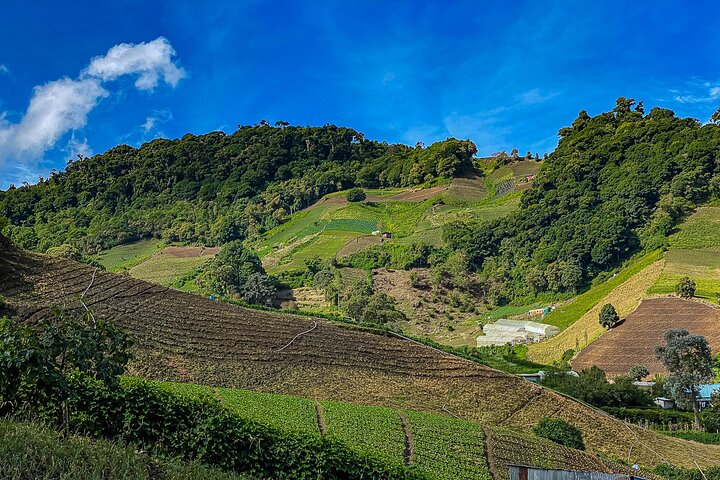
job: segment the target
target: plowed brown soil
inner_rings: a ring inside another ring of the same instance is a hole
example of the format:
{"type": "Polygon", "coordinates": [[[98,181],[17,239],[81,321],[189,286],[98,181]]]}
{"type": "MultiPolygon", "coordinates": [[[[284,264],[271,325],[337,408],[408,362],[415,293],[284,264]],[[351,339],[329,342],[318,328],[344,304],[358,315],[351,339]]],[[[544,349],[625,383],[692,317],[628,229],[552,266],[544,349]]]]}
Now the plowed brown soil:
{"type": "Polygon", "coordinates": [[[720,310],[699,302],[672,297],[645,299],[636,310],[628,316],[624,322],[606,333],[579,353],[572,363],[573,369],[581,370],[595,365],[606,371],[609,376],[615,376],[627,373],[632,366],[639,365],[647,367],[651,373],[666,373],[664,366],[655,358],[655,347],[664,344],[664,334],[668,329],[683,328],[694,334],[705,336],[708,340],[714,353],[720,352],[720,310]]]}

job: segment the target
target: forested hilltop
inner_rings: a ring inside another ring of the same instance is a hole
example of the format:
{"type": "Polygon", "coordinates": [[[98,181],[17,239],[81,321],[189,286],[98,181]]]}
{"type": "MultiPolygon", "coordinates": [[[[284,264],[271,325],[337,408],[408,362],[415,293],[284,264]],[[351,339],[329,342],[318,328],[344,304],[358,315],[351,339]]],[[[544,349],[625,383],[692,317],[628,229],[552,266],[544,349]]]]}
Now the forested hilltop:
{"type": "Polygon", "coordinates": [[[559,131],[559,145],[544,163],[531,188],[524,193],[519,210],[501,219],[479,223],[456,223],[446,230],[446,239],[452,247],[466,253],[474,267],[482,272],[481,280],[487,294],[498,303],[521,298],[531,298],[541,292],[572,292],[602,272],[610,270],[639,250],[652,250],[665,245],[667,235],[697,204],[720,198],[720,128],[716,123],[703,125],[693,118],[677,118],[672,111],[655,107],[646,115],[642,103],[620,97],[614,110],[592,117],[582,110],[572,125],[559,131]]]}
{"type": "Polygon", "coordinates": [[[325,194],[354,186],[365,187],[409,186],[449,177],[471,166],[477,148],[472,142],[449,139],[427,147],[395,145],[369,140],[353,129],[327,125],[323,127],[295,127],[279,121],[273,127],[264,121],[254,126],[241,126],[231,135],[215,132],[199,136],[188,134],[177,140],[157,139],[136,149],[123,144],[102,154],[68,163],[66,170],[32,186],[14,187],[0,193],[0,217],[6,217],[10,224],[3,230],[18,246],[39,251],[64,244],[73,244],[88,253],[145,237],[154,236],[172,242],[193,242],[215,245],[255,236],[277,225],[288,215],[311,204],[325,194]]]}

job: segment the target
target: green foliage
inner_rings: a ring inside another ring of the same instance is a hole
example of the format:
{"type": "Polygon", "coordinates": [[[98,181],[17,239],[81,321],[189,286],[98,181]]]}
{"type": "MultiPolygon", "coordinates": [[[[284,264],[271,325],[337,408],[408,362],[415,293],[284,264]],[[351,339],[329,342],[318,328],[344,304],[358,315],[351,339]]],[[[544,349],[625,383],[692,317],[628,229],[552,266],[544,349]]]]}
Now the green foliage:
{"type": "Polygon", "coordinates": [[[200,286],[218,294],[227,296],[238,295],[248,303],[269,305],[275,293],[275,285],[267,276],[256,254],[244,247],[241,241],[236,240],[223,246],[220,253],[211,261],[207,263],[203,269],[204,273],[199,276],[197,282],[200,286]]]}
{"type": "Polygon", "coordinates": [[[65,172],[55,174],[34,186],[9,189],[0,193],[0,215],[11,223],[2,230],[19,246],[44,251],[53,246],[73,244],[82,239],[83,250],[88,253],[144,238],[155,237],[171,242],[195,242],[207,245],[218,245],[259,235],[280,225],[288,215],[310,205],[326,194],[352,187],[402,187],[452,176],[471,165],[476,149],[472,142],[449,139],[426,148],[414,148],[368,140],[352,129],[328,125],[322,127],[262,126],[242,126],[232,135],[216,132],[199,136],[188,134],[177,140],[156,139],[136,149],[126,145],[116,147],[102,154],[69,163],[65,172]]]}
{"type": "Polygon", "coordinates": [[[564,446],[581,450],[585,449],[582,433],[580,430],[561,419],[555,419],[547,417],[543,417],[533,428],[533,432],[538,436],[547,439],[564,446]]]}
{"type": "Polygon", "coordinates": [[[408,245],[395,243],[385,243],[381,245],[375,245],[361,250],[338,262],[340,266],[344,266],[367,269],[382,268],[408,269],[415,268],[428,267],[431,256],[438,250],[436,248],[420,242],[416,242],[408,245]]]}
{"type": "Polygon", "coordinates": [[[353,188],[348,191],[346,195],[346,199],[350,202],[360,202],[366,199],[366,195],[363,189],[359,188],[353,188]]]}
{"type": "Polygon", "coordinates": [[[702,471],[690,469],[686,469],[667,464],[662,464],[655,467],[653,471],[656,474],[667,480],[720,480],[720,467],[714,467],[708,468],[702,471]]]}
{"type": "MultiPolygon", "coordinates": [[[[493,282],[500,282],[512,298],[522,298],[540,289],[553,292],[571,292],[601,272],[613,269],[637,252],[661,246],[649,238],[656,234],[662,237],[698,203],[708,198],[711,173],[715,171],[717,151],[720,144],[720,128],[714,125],[700,125],[696,120],[676,118],[670,110],[654,109],[646,115],[639,111],[627,111],[623,109],[594,116],[580,115],[570,127],[562,130],[558,147],[543,164],[531,187],[523,194],[519,210],[498,220],[451,227],[446,236],[453,247],[465,251],[476,268],[483,268],[488,259],[496,259],[492,266],[493,282]],[[543,274],[545,282],[527,282],[528,275],[543,274]]],[[[618,99],[623,105],[628,99],[618,99]]]]}
{"type": "Polygon", "coordinates": [[[644,366],[640,365],[636,365],[630,368],[628,373],[628,377],[634,381],[642,381],[646,377],[650,375],[649,370],[644,366]]]}
{"type": "Polygon", "coordinates": [[[608,382],[605,373],[597,367],[592,367],[579,373],[578,376],[570,375],[565,372],[548,372],[540,383],[544,386],[551,388],[588,403],[597,407],[614,406],[647,406],[652,405],[652,399],[648,393],[641,390],[632,383],[633,379],[622,376],[615,379],[614,383],[608,382]]]}
{"type": "Polygon", "coordinates": [[[392,297],[382,292],[375,292],[366,282],[357,282],[343,293],[343,297],[340,303],[340,307],[352,318],[358,322],[382,325],[393,324],[406,320],[405,315],[397,309],[397,301],[392,297]]]}
{"type": "Polygon", "coordinates": [[[125,367],[131,356],[132,343],[129,337],[108,322],[95,318],[88,312],[78,318],[61,311],[56,311],[53,319],[40,321],[34,329],[6,319],[0,319],[0,398],[4,399],[0,407],[0,413],[11,413],[17,408],[34,408],[43,405],[43,401],[64,402],[72,398],[73,390],[69,385],[70,377],[79,377],[99,380],[110,387],[116,386],[119,375],[124,372],[125,367]]]}
{"type": "Polygon", "coordinates": [[[55,479],[72,480],[100,479],[111,480],[121,480],[130,479],[147,480],[161,478],[165,480],[235,480],[250,479],[247,477],[211,469],[194,462],[181,462],[162,459],[137,452],[135,448],[103,440],[91,439],[77,436],[62,436],[49,428],[33,424],[1,420],[0,428],[0,478],[15,479],[51,480],[55,479]]]}
{"type": "Polygon", "coordinates": [[[670,329],[664,335],[666,345],[657,347],[656,354],[670,373],[665,382],[665,388],[679,407],[692,408],[695,416],[695,424],[699,426],[699,409],[696,399],[696,395],[701,385],[712,381],[715,377],[712,367],[713,363],[711,350],[707,341],[704,337],[697,335],[691,335],[686,329],[670,329]]]}
{"type": "Polygon", "coordinates": [[[614,327],[620,322],[620,318],[614,306],[610,304],[604,304],[599,314],[599,322],[604,328],[609,329],[614,327]]]}
{"type": "Polygon", "coordinates": [[[720,433],[690,431],[682,430],[667,432],[662,432],[674,437],[706,444],[716,445],[720,445],[720,433]]]}
{"type": "Polygon", "coordinates": [[[688,277],[683,277],[680,281],[676,286],[676,293],[680,296],[684,298],[692,298],[695,294],[696,287],[696,283],[688,277]]]}
{"type": "Polygon", "coordinates": [[[95,256],[95,259],[106,268],[109,272],[118,272],[130,269],[148,259],[162,248],[163,244],[159,240],[153,239],[144,239],[129,244],[116,246],[95,256]]]}

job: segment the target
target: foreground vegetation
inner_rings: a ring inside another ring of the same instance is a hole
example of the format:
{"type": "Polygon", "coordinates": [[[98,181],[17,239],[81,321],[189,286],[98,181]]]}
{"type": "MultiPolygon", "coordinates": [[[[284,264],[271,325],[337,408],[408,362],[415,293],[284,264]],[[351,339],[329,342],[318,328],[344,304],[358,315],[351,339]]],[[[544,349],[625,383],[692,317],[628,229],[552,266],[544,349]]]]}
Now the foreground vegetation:
{"type": "Polygon", "coordinates": [[[65,480],[124,480],[128,479],[147,480],[161,478],[167,480],[250,480],[250,477],[209,468],[195,462],[184,462],[177,460],[168,460],[138,452],[136,448],[109,441],[72,435],[66,436],[44,426],[5,419],[0,421],[0,478],[12,479],[52,480],[61,478],[65,480]]]}

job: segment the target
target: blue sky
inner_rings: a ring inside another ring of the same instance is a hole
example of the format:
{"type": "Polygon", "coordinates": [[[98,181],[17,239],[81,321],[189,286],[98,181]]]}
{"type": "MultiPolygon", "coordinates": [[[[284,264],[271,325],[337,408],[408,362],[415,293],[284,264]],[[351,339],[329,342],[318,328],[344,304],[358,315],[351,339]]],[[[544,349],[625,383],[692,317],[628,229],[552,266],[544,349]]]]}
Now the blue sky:
{"type": "Polygon", "coordinates": [[[720,7],[714,2],[635,1],[578,2],[574,1],[483,2],[475,1],[410,2],[392,1],[155,2],[128,0],[109,2],[22,2],[4,1],[0,18],[0,189],[12,182],[34,181],[78,154],[100,153],[121,142],[136,146],[149,139],[218,130],[233,132],[236,125],[281,120],[300,125],[338,124],[353,127],[369,138],[403,143],[431,142],[451,136],[475,140],[482,155],[516,147],[521,151],[552,151],[560,128],[570,124],[581,108],[595,114],[611,109],[618,95],[644,100],[646,108],[659,105],[705,121],[720,104],[720,7]]]}

